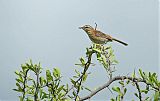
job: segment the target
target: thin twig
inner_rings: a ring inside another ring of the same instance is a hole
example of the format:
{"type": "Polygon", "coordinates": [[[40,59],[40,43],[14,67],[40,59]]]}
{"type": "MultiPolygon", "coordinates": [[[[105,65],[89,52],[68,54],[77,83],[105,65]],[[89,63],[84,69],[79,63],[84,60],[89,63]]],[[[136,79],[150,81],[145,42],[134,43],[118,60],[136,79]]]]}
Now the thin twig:
{"type": "Polygon", "coordinates": [[[139,95],[139,97],[138,97],[140,101],[142,101],[142,98],[140,88],[138,84],[138,82],[135,82],[139,95]]]}
{"type": "Polygon", "coordinates": [[[88,61],[86,63],[84,67],[84,69],[81,76],[76,82],[77,83],[79,83],[78,86],[76,95],[75,100],[76,101],[77,98],[80,91],[80,88],[82,84],[83,78],[83,77],[87,71],[91,63],[91,59],[92,55],[94,52],[91,52],[88,57],[88,61]]]}
{"type": "MultiPolygon", "coordinates": [[[[80,98],[80,100],[78,101],[83,101],[89,99],[97,93],[99,92],[110,85],[111,83],[115,81],[128,79],[134,82],[142,82],[148,85],[152,85],[150,83],[146,82],[146,81],[139,78],[135,78],[128,76],[116,76],[114,77],[108,81],[108,82],[103,85],[99,87],[95,90],[93,91],[88,95],[84,97],[80,98]]],[[[159,88],[155,87],[153,87],[154,89],[159,90],[159,88]]]]}
{"type": "Polygon", "coordinates": [[[39,72],[38,67],[35,73],[36,75],[36,88],[34,96],[34,100],[37,101],[38,99],[39,86],[39,72]]]}
{"type": "Polygon", "coordinates": [[[26,92],[25,90],[26,88],[27,77],[29,69],[27,69],[24,76],[23,88],[22,91],[23,89],[23,94],[22,99],[24,100],[26,92]]]}
{"type": "Polygon", "coordinates": [[[95,31],[97,28],[97,23],[95,21],[95,31]]]}

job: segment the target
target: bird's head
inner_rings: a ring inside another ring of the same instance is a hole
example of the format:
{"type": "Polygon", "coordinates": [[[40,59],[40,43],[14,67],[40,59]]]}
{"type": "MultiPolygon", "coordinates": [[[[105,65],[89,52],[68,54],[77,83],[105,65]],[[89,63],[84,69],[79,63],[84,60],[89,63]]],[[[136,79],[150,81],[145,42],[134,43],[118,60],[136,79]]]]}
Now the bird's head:
{"type": "Polygon", "coordinates": [[[95,29],[91,26],[89,25],[85,25],[81,27],[78,28],[80,29],[82,29],[86,32],[88,32],[95,29]]]}

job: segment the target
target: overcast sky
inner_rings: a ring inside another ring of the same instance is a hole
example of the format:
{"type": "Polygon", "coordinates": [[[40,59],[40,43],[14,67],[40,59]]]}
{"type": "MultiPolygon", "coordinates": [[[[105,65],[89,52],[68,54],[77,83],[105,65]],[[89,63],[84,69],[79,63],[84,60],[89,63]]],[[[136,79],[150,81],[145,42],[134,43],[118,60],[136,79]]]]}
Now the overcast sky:
{"type": "MultiPolygon", "coordinates": [[[[119,75],[131,73],[135,69],[141,68],[146,71],[149,71],[158,73],[158,4],[158,0],[0,0],[0,70],[0,100],[4,101],[7,100],[18,100],[17,93],[11,90],[15,87],[15,77],[14,70],[20,70],[20,65],[24,63],[30,59],[32,59],[34,63],[38,63],[40,61],[43,67],[51,69],[54,67],[59,67],[62,72],[64,82],[69,82],[69,77],[73,77],[75,67],[74,64],[78,62],[79,57],[85,56],[85,48],[90,46],[91,42],[86,34],[81,30],[77,28],[85,24],[89,24],[94,26],[95,21],[98,25],[98,29],[113,36],[114,37],[122,40],[130,44],[126,47],[116,42],[110,43],[113,47],[117,60],[119,60],[119,64],[115,67],[117,68],[116,75],[119,75]]],[[[88,70],[92,73],[86,85],[90,87],[95,88],[104,83],[107,78],[104,69],[97,62],[95,67],[88,70]]],[[[100,93],[93,98],[99,101],[108,98],[111,94],[107,89],[100,93]]],[[[134,98],[133,94],[129,94],[126,99],[134,98]]]]}

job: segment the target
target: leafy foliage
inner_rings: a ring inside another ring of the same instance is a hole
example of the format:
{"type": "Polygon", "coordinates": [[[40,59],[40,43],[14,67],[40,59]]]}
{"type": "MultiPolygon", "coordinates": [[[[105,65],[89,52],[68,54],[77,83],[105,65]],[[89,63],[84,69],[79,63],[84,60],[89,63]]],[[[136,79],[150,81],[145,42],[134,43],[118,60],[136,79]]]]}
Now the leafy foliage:
{"type": "Polygon", "coordinates": [[[16,79],[16,84],[17,88],[16,89],[12,89],[14,90],[22,94],[21,95],[20,97],[19,95],[20,101],[38,101],[45,100],[59,101],[68,100],[65,97],[65,95],[67,91],[68,90],[66,86],[61,84],[61,77],[60,70],[58,68],[54,68],[52,73],[50,70],[46,70],[46,77],[40,76],[42,69],[40,63],[37,65],[38,64],[33,64],[31,60],[29,63],[22,64],[21,67],[22,70],[18,71],[15,72],[15,73],[18,77],[16,79]],[[34,72],[35,77],[32,77],[28,74],[30,73],[34,72]]]}
{"type": "Polygon", "coordinates": [[[62,79],[61,72],[58,68],[53,68],[53,70],[43,70],[40,63],[36,64],[33,64],[31,60],[30,61],[26,63],[21,65],[21,70],[16,70],[15,73],[17,76],[16,80],[16,84],[17,88],[12,90],[20,93],[19,97],[20,101],[74,101],[72,100],[79,101],[83,101],[89,99],[93,96],[98,92],[109,86],[112,82],[117,82],[118,85],[112,87],[112,91],[116,94],[115,98],[110,98],[111,101],[121,101],[124,99],[125,95],[128,91],[127,85],[131,85],[137,89],[137,92],[133,93],[140,101],[152,101],[150,100],[159,101],[160,99],[160,82],[158,79],[158,75],[155,73],[147,72],[149,73],[142,71],[140,68],[137,74],[135,70],[134,71],[131,76],[117,76],[113,77],[113,73],[115,73],[115,66],[118,62],[115,57],[113,49],[109,46],[106,46],[94,44],[90,48],[86,48],[86,54],[85,58],[83,57],[82,56],[79,60],[80,62],[75,66],[80,66],[82,70],[79,70],[75,69],[75,76],[74,74],[72,78],[70,78],[70,82],[71,83],[63,85],[61,79],[62,79]],[[102,66],[106,71],[106,73],[108,76],[109,80],[103,84],[106,86],[101,86],[97,89],[96,90],[92,90],[88,87],[84,86],[84,84],[88,79],[90,72],[88,72],[89,67],[95,63],[92,63],[92,57],[93,53],[95,55],[97,60],[102,66]],[[88,91],[88,95],[84,97],[79,96],[79,93],[84,91],[84,90],[88,91]],[[139,83],[144,83],[142,84],[146,86],[145,88],[140,86],[139,83]],[[45,72],[45,76],[41,74],[43,73],[41,72],[45,72]],[[152,95],[148,94],[149,92],[153,94],[152,95]],[[147,95],[145,96],[142,95],[147,95]]]}

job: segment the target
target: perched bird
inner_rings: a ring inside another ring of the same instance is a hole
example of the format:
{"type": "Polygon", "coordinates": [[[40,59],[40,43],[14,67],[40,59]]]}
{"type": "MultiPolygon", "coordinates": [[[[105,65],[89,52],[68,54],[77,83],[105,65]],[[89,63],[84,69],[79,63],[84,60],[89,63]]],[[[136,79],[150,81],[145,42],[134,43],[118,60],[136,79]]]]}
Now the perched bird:
{"type": "Polygon", "coordinates": [[[88,25],[83,25],[85,26],[79,27],[79,28],[84,30],[88,35],[90,39],[93,43],[100,44],[104,44],[108,42],[116,41],[126,46],[128,45],[128,44],[124,42],[114,38],[111,36],[107,34],[104,34],[103,32],[96,30],[96,27],[95,30],[92,26],[88,25]]]}

